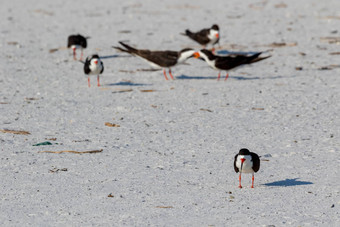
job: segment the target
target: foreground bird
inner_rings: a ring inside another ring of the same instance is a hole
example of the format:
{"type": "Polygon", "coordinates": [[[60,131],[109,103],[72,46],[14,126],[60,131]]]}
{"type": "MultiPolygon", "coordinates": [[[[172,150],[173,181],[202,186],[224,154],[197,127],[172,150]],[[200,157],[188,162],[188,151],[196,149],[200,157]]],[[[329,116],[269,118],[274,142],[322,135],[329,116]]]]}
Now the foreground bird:
{"type": "Polygon", "coordinates": [[[214,24],[211,28],[203,29],[197,32],[191,32],[188,28],[183,35],[189,36],[188,37],[200,44],[203,45],[204,50],[205,49],[207,45],[211,44],[213,47],[212,51],[214,52],[214,45],[219,42],[219,29],[218,25],[214,24]]]}
{"type": "Polygon", "coordinates": [[[87,57],[84,66],[84,71],[87,76],[88,74],[88,87],[90,87],[90,76],[93,75],[97,75],[97,84],[98,88],[100,86],[99,75],[100,74],[102,74],[104,70],[104,66],[103,63],[98,55],[92,55],[87,57]]]}
{"type": "Polygon", "coordinates": [[[82,60],[83,54],[83,49],[87,47],[87,39],[90,37],[85,37],[79,34],[77,35],[71,35],[68,37],[67,48],[71,48],[73,51],[73,56],[75,61],[76,59],[76,49],[81,49],[81,55],[80,60],[82,60]]]}
{"type": "Polygon", "coordinates": [[[166,74],[165,68],[169,68],[169,74],[172,79],[174,79],[174,78],[171,72],[171,68],[179,64],[183,64],[187,59],[192,57],[195,52],[194,50],[187,48],[180,51],[179,52],[166,50],[167,51],[154,51],[138,49],[132,47],[122,42],[119,42],[125,49],[118,47],[113,46],[113,48],[117,49],[121,51],[126,52],[132,55],[137,56],[147,61],[152,67],[157,68],[163,68],[163,72],[166,80],[168,80],[168,78],[166,74]]]}
{"type": "Polygon", "coordinates": [[[227,73],[225,79],[226,81],[228,77],[229,76],[228,71],[236,68],[243,65],[250,64],[251,64],[268,58],[272,56],[260,57],[258,56],[262,54],[262,52],[259,52],[252,55],[236,54],[231,54],[226,56],[222,56],[214,55],[211,51],[204,49],[194,53],[194,57],[202,59],[207,62],[208,65],[212,68],[220,71],[218,75],[218,80],[220,79],[220,75],[222,70],[227,71],[227,73]]]}
{"type": "Polygon", "coordinates": [[[239,188],[242,188],[241,183],[241,174],[244,173],[252,173],[252,184],[251,188],[254,188],[254,172],[258,171],[260,167],[260,161],[259,156],[255,153],[251,152],[247,149],[243,148],[239,152],[235,157],[234,162],[234,169],[237,174],[239,171],[239,188]]]}

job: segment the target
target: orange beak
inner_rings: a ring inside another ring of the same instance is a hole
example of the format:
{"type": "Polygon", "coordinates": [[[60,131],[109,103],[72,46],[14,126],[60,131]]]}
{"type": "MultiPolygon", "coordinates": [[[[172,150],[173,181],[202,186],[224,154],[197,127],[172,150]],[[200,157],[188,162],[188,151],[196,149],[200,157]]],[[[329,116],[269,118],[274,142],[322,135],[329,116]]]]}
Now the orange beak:
{"type": "Polygon", "coordinates": [[[200,56],[201,55],[197,52],[196,52],[193,54],[194,58],[199,58],[200,56]]]}
{"type": "Polygon", "coordinates": [[[93,62],[96,64],[98,64],[98,61],[96,60],[93,62]]]}
{"type": "Polygon", "coordinates": [[[219,39],[219,34],[218,33],[215,35],[217,39],[218,37],[219,39]]]}
{"type": "Polygon", "coordinates": [[[240,159],[242,164],[243,164],[246,159],[242,158],[240,159]]]}

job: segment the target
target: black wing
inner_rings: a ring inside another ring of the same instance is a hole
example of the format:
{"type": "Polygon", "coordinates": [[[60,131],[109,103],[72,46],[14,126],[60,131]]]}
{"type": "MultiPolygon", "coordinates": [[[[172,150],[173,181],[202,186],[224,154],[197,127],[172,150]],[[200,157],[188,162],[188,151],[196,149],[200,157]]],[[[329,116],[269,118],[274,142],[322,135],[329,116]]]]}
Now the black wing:
{"type": "Polygon", "coordinates": [[[104,65],[102,61],[101,63],[102,67],[102,71],[101,69],[100,74],[102,74],[104,70],[104,65]]]}
{"type": "Polygon", "coordinates": [[[81,36],[79,37],[80,45],[81,47],[86,48],[87,46],[87,41],[85,37],[81,36]]]}
{"type": "Polygon", "coordinates": [[[119,42],[120,44],[126,48],[127,49],[125,49],[118,47],[113,47],[116,49],[129,53],[133,55],[137,55],[162,67],[169,67],[175,65],[177,62],[178,56],[178,52],[176,51],[152,51],[144,49],[137,49],[130,46],[122,42],[119,42]]]}
{"type": "Polygon", "coordinates": [[[259,156],[255,153],[250,152],[250,153],[252,157],[253,165],[252,170],[253,168],[254,172],[257,172],[260,168],[260,161],[259,156]]]}
{"type": "Polygon", "coordinates": [[[236,165],[236,160],[237,162],[238,153],[236,156],[235,154],[234,163],[234,169],[237,174],[239,171],[239,170],[236,165]]]}
{"type": "Polygon", "coordinates": [[[74,45],[76,41],[75,40],[75,36],[72,35],[68,37],[67,47],[69,48],[73,45],[74,45]]]}
{"type": "Polygon", "coordinates": [[[79,45],[84,48],[88,47],[87,46],[87,42],[86,38],[81,35],[72,35],[68,37],[68,41],[67,46],[69,48],[73,45],[79,45]]]}
{"type": "Polygon", "coordinates": [[[90,72],[90,67],[89,69],[90,62],[88,58],[87,58],[84,65],[84,72],[85,74],[89,74],[90,72]]]}
{"type": "Polygon", "coordinates": [[[241,55],[237,55],[221,56],[217,56],[215,66],[220,69],[224,70],[228,70],[244,64],[250,64],[257,61],[255,61],[261,53],[261,52],[251,56],[241,55]]]}
{"type": "Polygon", "coordinates": [[[208,35],[210,31],[210,29],[203,29],[200,31],[195,33],[191,32],[188,30],[186,30],[186,35],[197,42],[202,45],[206,45],[210,41],[208,37],[208,35]]]}
{"type": "Polygon", "coordinates": [[[176,51],[156,51],[140,50],[138,53],[138,55],[146,59],[151,62],[152,62],[162,67],[169,67],[174,66],[177,62],[178,56],[178,52],[176,51]]]}

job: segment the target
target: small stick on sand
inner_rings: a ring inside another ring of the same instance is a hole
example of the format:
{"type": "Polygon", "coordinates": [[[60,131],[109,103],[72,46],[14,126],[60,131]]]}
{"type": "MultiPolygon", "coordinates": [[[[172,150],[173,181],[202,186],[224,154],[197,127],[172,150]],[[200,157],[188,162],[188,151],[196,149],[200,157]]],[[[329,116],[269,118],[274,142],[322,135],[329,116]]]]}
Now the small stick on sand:
{"type": "Polygon", "coordinates": [[[30,133],[26,131],[14,130],[10,130],[6,129],[2,130],[2,128],[0,131],[4,133],[20,134],[23,135],[29,135],[30,133]]]}
{"type": "Polygon", "coordinates": [[[103,149],[99,149],[101,150],[97,150],[83,151],[74,151],[70,150],[60,151],[40,151],[37,153],[54,153],[58,154],[63,153],[73,153],[77,154],[92,153],[99,153],[103,151],[103,149]]]}
{"type": "Polygon", "coordinates": [[[65,50],[69,48],[65,47],[57,47],[59,48],[54,48],[49,50],[49,53],[53,53],[59,50],[65,50]]]}

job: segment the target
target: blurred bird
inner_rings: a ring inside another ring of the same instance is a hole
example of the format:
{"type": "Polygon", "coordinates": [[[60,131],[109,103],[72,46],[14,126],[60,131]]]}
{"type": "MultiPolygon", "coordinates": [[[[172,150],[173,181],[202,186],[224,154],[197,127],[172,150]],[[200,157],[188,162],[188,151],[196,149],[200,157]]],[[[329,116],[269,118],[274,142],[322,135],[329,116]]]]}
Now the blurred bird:
{"type": "Polygon", "coordinates": [[[87,57],[85,62],[84,65],[84,72],[87,76],[88,74],[88,87],[90,87],[90,76],[93,75],[97,75],[97,84],[98,88],[100,86],[99,75],[100,74],[102,74],[104,70],[104,66],[103,63],[98,55],[95,54],[87,57]]]}
{"type": "Polygon", "coordinates": [[[262,52],[259,52],[251,55],[241,54],[231,54],[226,56],[222,56],[214,55],[211,51],[204,49],[194,53],[194,58],[199,58],[207,62],[208,65],[212,68],[220,71],[218,75],[218,80],[220,79],[220,75],[222,70],[227,71],[227,73],[225,79],[226,81],[228,77],[229,76],[228,71],[236,68],[243,65],[250,64],[251,64],[268,58],[272,56],[260,57],[258,56],[262,54],[262,52]]]}
{"type": "Polygon", "coordinates": [[[219,34],[219,26],[215,24],[210,28],[203,29],[197,32],[191,32],[188,28],[185,32],[180,34],[185,35],[187,36],[198,43],[202,45],[203,45],[204,50],[205,49],[207,45],[211,44],[213,48],[212,47],[212,52],[214,52],[214,45],[219,42],[220,35],[219,34]]]}
{"type": "Polygon", "coordinates": [[[126,49],[119,47],[114,46],[112,47],[121,51],[126,52],[130,54],[141,58],[146,61],[154,68],[163,68],[163,73],[165,77],[166,81],[168,78],[166,74],[165,68],[169,68],[169,74],[172,79],[174,79],[174,78],[171,72],[171,68],[179,64],[184,64],[184,62],[188,59],[192,57],[195,52],[194,50],[187,48],[180,51],[171,51],[167,50],[163,51],[152,51],[144,49],[137,49],[130,46],[122,42],[118,42],[126,49]]]}
{"type": "Polygon", "coordinates": [[[73,50],[73,54],[74,60],[78,60],[76,58],[76,49],[81,49],[81,55],[80,60],[82,60],[83,54],[83,49],[87,47],[87,39],[90,37],[85,37],[79,34],[77,35],[71,35],[68,37],[67,48],[71,48],[73,50]]]}
{"type": "Polygon", "coordinates": [[[256,153],[250,152],[248,149],[244,148],[239,151],[239,153],[235,156],[234,163],[234,169],[237,174],[239,171],[239,188],[242,188],[241,183],[241,174],[244,173],[252,173],[252,184],[251,188],[254,188],[254,172],[258,171],[260,167],[260,161],[259,157],[256,153]]]}

